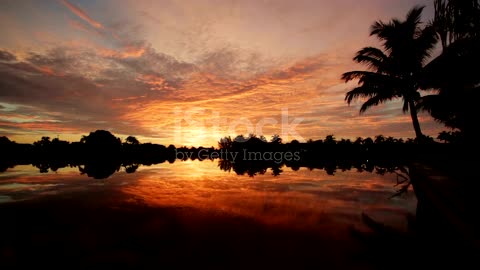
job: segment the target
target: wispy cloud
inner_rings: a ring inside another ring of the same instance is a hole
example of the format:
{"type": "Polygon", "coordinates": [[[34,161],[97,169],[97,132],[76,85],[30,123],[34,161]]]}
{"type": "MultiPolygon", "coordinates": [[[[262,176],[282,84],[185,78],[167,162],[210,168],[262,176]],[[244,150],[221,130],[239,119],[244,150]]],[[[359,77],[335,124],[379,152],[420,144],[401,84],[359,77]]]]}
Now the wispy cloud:
{"type": "MultiPolygon", "coordinates": [[[[50,135],[56,131],[80,135],[96,129],[107,129],[119,135],[125,134],[138,136],[160,143],[215,145],[219,137],[234,134],[230,127],[236,123],[265,124],[259,135],[271,135],[281,131],[282,111],[288,110],[289,124],[295,117],[304,119],[295,129],[304,138],[318,139],[332,133],[339,137],[373,136],[382,133],[387,136],[412,137],[414,133],[408,115],[404,115],[398,102],[383,104],[359,116],[360,101],[347,106],[343,96],[355,84],[345,84],[339,78],[343,72],[357,68],[351,59],[359,48],[372,43],[368,38],[368,27],[374,20],[402,16],[415,0],[407,0],[399,6],[395,0],[386,1],[372,0],[363,2],[344,0],[331,2],[278,0],[274,3],[257,1],[241,1],[233,4],[227,1],[122,1],[122,5],[107,1],[80,7],[81,0],[56,0],[63,12],[53,13],[58,10],[31,0],[32,8],[0,2],[0,21],[11,27],[1,28],[0,61],[0,134],[33,135],[50,135]],[[175,142],[177,122],[180,118],[182,138],[175,142]],[[99,19],[92,12],[98,8],[105,11],[99,19]],[[8,17],[8,7],[13,9],[8,17]]],[[[421,116],[422,128],[426,134],[435,135],[440,128],[431,118],[421,116]]],[[[236,126],[235,133],[247,134],[246,125],[236,126]]]]}
{"type": "Polygon", "coordinates": [[[83,10],[77,6],[70,2],[66,0],[59,0],[60,2],[66,6],[69,10],[80,18],[82,19],[93,27],[99,29],[103,29],[104,27],[101,23],[97,21],[92,18],[83,10]]]}
{"type": "MultiPolygon", "coordinates": [[[[96,129],[107,129],[119,134],[132,134],[151,138],[157,142],[193,145],[199,144],[214,145],[220,136],[247,133],[245,124],[254,126],[261,125],[263,129],[254,131],[267,136],[281,132],[282,110],[288,110],[290,122],[297,118],[304,119],[295,131],[304,138],[320,138],[332,133],[340,137],[373,136],[382,133],[386,135],[403,136],[413,133],[408,116],[401,113],[400,105],[394,103],[376,108],[361,117],[358,113],[358,104],[346,105],[343,98],[346,90],[352,86],[343,84],[338,75],[349,65],[328,54],[323,54],[293,61],[289,64],[273,67],[263,72],[254,71],[250,76],[239,77],[235,74],[229,75],[215,70],[225,67],[222,61],[236,61],[234,56],[214,59],[217,66],[202,62],[203,66],[177,60],[171,56],[160,53],[146,44],[140,43],[133,47],[117,51],[110,51],[100,48],[58,48],[42,53],[30,53],[23,61],[9,62],[0,62],[0,88],[7,89],[0,94],[0,99],[11,104],[24,104],[35,107],[34,111],[50,121],[37,121],[31,112],[21,108],[13,111],[10,116],[0,117],[2,128],[16,134],[29,133],[31,129],[42,130],[47,133],[56,130],[74,133],[83,133],[96,129]],[[182,123],[181,131],[176,130],[179,119],[182,123]],[[231,125],[242,123],[232,131],[231,125]]],[[[422,118],[426,132],[434,132],[438,129],[430,118],[422,118]]],[[[11,52],[5,51],[9,58],[16,57],[11,52]]]]}
{"type": "Polygon", "coordinates": [[[0,49],[0,61],[13,61],[17,60],[16,56],[11,53],[7,51],[3,50],[0,49]]]}

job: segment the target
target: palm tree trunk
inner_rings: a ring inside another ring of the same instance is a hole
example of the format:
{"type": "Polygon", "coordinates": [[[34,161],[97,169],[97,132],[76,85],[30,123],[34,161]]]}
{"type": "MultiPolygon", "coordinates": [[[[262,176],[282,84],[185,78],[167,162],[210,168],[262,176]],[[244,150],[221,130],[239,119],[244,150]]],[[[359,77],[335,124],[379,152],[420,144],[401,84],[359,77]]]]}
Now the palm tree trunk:
{"type": "Polygon", "coordinates": [[[419,139],[423,137],[423,135],[421,131],[420,124],[418,119],[417,112],[414,101],[412,100],[410,100],[409,102],[408,100],[410,113],[411,115],[412,121],[416,136],[417,139],[419,139]]]}

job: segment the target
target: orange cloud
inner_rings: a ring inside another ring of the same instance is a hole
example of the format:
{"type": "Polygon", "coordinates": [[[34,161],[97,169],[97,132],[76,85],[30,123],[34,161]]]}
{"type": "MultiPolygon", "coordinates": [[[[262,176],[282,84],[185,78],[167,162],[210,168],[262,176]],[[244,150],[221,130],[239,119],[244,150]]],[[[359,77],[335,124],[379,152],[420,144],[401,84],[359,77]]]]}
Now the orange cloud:
{"type": "Polygon", "coordinates": [[[102,36],[102,32],[101,32],[98,30],[90,28],[79,21],[75,20],[68,20],[69,25],[73,28],[80,31],[91,34],[102,36]]]}
{"type": "MultiPolygon", "coordinates": [[[[124,121],[134,122],[140,127],[150,133],[149,136],[160,137],[171,143],[181,136],[180,143],[190,145],[214,145],[221,136],[230,135],[229,125],[242,118],[246,119],[254,125],[261,124],[263,118],[276,119],[281,122],[279,115],[284,107],[291,107],[301,103],[293,113],[304,113],[305,103],[312,101],[316,96],[315,90],[317,85],[315,75],[321,73],[325,69],[326,59],[323,55],[295,62],[288,66],[278,68],[247,79],[229,78],[207,72],[195,72],[191,74],[176,88],[166,89],[166,79],[157,75],[148,74],[139,76],[135,79],[148,85],[154,90],[172,90],[162,92],[162,99],[152,98],[145,99],[140,103],[128,103],[130,99],[116,100],[125,102],[125,114],[120,118],[124,121]],[[177,120],[182,121],[182,131],[176,130],[177,120]],[[175,109],[180,109],[180,114],[175,116],[175,109]],[[292,95],[296,97],[293,101],[292,95]]],[[[273,134],[279,131],[280,126],[269,125],[267,121],[263,134],[273,134]]],[[[324,81],[331,84],[335,82],[340,83],[339,79],[331,80],[325,77],[324,81]]]]}
{"type": "Polygon", "coordinates": [[[55,72],[51,67],[45,66],[38,66],[37,68],[41,73],[52,76],[64,76],[64,74],[60,72],[55,72]]]}
{"type": "Polygon", "coordinates": [[[122,55],[124,58],[129,57],[139,57],[143,55],[145,51],[145,48],[143,47],[130,45],[126,45],[128,46],[125,46],[122,55]]]}
{"type": "MultiPolygon", "coordinates": [[[[311,138],[318,139],[330,134],[353,139],[357,136],[373,136],[381,133],[389,136],[404,137],[413,132],[409,116],[402,114],[400,105],[394,103],[376,108],[361,116],[357,113],[359,104],[346,105],[343,94],[352,86],[342,82],[337,75],[347,68],[345,63],[328,55],[321,55],[300,60],[285,66],[273,69],[246,79],[231,78],[203,71],[192,73],[172,91],[162,91],[161,98],[148,98],[130,103],[126,99],[123,105],[125,114],[119,117],[124,121],[133,122],[147,132],[149,136],[159,138],[168,143],[179,143],[183,145],[214,145],[219,138],[226,135],[247,134],[244,123],[233,131],[229,126],[236,122],[250,123],[255,127],[265,122],[265,126],[258,135],[262,134],[268,136],[281,132],[282,110],[287,109],[290,119],[301,118],[305,120],[296,128],[296,132],[305,139],[311,138]]],[[[165,81],[163,77],[152,75],[139,76],[136,80],[149,85],[153,88],[162,86],[165,81]]],[[[429,117],[422,119],[425,132],[436,134],[436,128],[429,117]]],[[[288,136],[283,139],[292,140],[288,136]]]]}
{"type": "Polygon", "coordinates": [[[13,123],[8,121],[4,121],[0,120],[0,126],[13,126],[17,128],[18,129],[34,131],[46,131],[58,133],[59,131],[60,133],[67,132],[79,132],[79,129],[74,127],[68,127],[58,122],[29,122],[13,123]]]}
{"type": "Polygon", "coordinates": [[[84,11],[80,8],[66,0],[60,0],[60,2],[66,6],[70,11],[88,23],[93,27],[98,29],[102,29],[104,28],[102,24],[98,22],[93,19],[84,11]]]}
{"type": "Polygon", "coordinates": [[[146,48],[137,46],[127,45],[121,50],[115,50],[107,48],[102,48],[98,49],[98,51],[99,55],[103,57],[120,58],[140,57],[145,53],[145,49],[146,48]]]}
{"type": "Polygon", "coordinates": [[[148,85],[150,85],[150,90],[157,91],[164,90],[168,90],[172,91],[176,90],[175,87],[171,86],[167,81],[166,79],[162,77],[157,75],[148,74],[146,75],[141,75],[136,78],[137,81],[142,82],[148,85]]]}
{"type": "Polygon", "coordinates": [[[115,98],[111,100],[113,101],[121,101],[134,100],[142,98],[144,98],[147,96],[143,95],[141,96],[134,96],[122,98],[115,98]]]}

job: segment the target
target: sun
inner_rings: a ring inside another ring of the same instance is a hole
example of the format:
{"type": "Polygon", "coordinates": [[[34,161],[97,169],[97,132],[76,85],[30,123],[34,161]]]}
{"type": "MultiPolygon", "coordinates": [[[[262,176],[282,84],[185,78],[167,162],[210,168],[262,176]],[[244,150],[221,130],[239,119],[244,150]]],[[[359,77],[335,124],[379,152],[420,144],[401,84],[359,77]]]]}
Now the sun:
{"type": "Polygon", "coordinates": [[[221,136],[218,132],[213,132],[207,128],[199,127],[201,128],[195,127],[189,127],[183,129],[179,134],[180,138],[175,138],[175,141],[183,146],[194,147],[201,147],[199,146],[208,147],[216,147],[221,136]]]}

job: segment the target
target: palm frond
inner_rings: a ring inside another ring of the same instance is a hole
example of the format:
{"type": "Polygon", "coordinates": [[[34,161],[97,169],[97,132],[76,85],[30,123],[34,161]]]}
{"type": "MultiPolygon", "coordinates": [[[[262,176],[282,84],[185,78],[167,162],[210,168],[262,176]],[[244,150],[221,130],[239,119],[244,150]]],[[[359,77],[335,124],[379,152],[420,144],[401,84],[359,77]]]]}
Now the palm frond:
{"type": "Polygon", "coordinates": [[[350,91],[346,93],[345,100],[349,105],[353,100],[355,100],[359,98],[370,98],[378,94],[378,88],[372,87],[367,87],[363,85],[358,87],[357,87],[350,91]]]}
{"type": "Polygon", "coordinates": [[[421,32],[419,36],[415,39],[415,43],[414,45],[416,49],[416,58],[419,63],[423,65],[427,59],[431,56],[431,53],[434,48],[436,44],[438,39],[434,28],[432,25],[425,27],[421,32]]]}
{"type": "MultiPolygon", "coordinates": [[[[395,25],[398,23],[393,20],[391,22],[387,23],[380,21],[375,22],[370,28],[370,36],[377,36],[380,40],[384,41],[388,41],[395,33],[395,25]]],[[[388,50],[390,48],[384,47],[388,50]]]]}
{"type": "Polygon", "coordinates": [[[431,113],[433,109],[434,110],[443,105],[448,105],[443,103],[443,97],[439,95],[424,95],[416,104],[416,109],[420,111],[425,111],[431,113]]]}
{"type": "Polygon", "coordinates": [[[367,71],[352,71],[344,73],[343,72],[341,79],[345,81],[346,82],[348,82],[355,79],[359,79],[365,76],[376,74],[375,72],[367,71]]]}
{"type": "Polygon", "coordinates": [[[421,6],[417,5],[416,6],[409,10],[408,14],[407,12],[406,21],[407,23],[417,25],[421,23],[421,15],[425,6],[421,6]]]}
{"type": "Polygon", "coordinates": [[[376,106],[390,100],[394,99],[394,96],[386,95],[382,94],[378,94],[374,96],[373,96],[370,98],[364,103],[362,105],[360,109],[360,114],[364,113],[365,111],[371,107],[376,106]]]}
{"type": "Polygon", "coordinates": [[[370,34],[371,36],[376,35],[382,32],[387,26],[388,25],[381,21],[377,21],[373,23],[370,28],[370,34]]]}
{"type": "Polygon", "coordinates": [[[353,59],[355,61],[362,64],[366,64],[368,67],[373,69],[376,71],[380,71],[388,60],[388,57],[384,52],[377,48],[373,47],[366,47],[358,51],[356,55],[353,59]]]}
{"type": "Polygon", "coordinates": [[[399,91],[394,84],[371,81],[373,82],[368,81],[346,93],[345,101],[349,104],[354,100],[361,98],[372,98],[378,96],[383,100],[389,100],[393,99],[397,97],[399,91]]]}
{"type": "Polygon", "coordinates": [[[397,78],[393,76],[388,75],[377,72],[367,71],[350,71],[350,72],[343,73],[341,78],[346,82],[356,79],[359,79],[358,83],[360,84],[368,82],[370,83],[387,84],[392,84],[397,83],[401,85],[401,81],[397,78]]]}
{"type": "Polygon", "coordinates": [[[358,51],[357,55],[363,55],[370,56],[374,57],[378,59],[385,60],[388,58],[382,50],[378,48],[374,47],[364,47],[364,48],[359,51],[358,51]]]}

